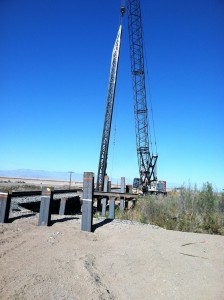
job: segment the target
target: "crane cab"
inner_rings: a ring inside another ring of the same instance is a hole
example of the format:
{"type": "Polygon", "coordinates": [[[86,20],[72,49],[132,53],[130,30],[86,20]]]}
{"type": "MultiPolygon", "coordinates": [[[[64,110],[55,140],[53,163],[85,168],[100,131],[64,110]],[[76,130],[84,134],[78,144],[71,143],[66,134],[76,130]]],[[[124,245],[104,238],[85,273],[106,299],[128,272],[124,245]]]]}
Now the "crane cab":
{"type": "Polygon", "coordinates": [[[134,178],[133,183],[133,187],[132,192],[136,194],[162,194],[166,195],[167,194],[166,189],[166,181],[160,180],[152,181],[150,185],[141,184],[141,182],[140,178],[134,178]]]}
{"type": "Polygon", "coordinates": [[[140,179],[141,178],[134,178],[133,183],[133,185],[132,192],[136,194],[142,194],[140,179]]]}

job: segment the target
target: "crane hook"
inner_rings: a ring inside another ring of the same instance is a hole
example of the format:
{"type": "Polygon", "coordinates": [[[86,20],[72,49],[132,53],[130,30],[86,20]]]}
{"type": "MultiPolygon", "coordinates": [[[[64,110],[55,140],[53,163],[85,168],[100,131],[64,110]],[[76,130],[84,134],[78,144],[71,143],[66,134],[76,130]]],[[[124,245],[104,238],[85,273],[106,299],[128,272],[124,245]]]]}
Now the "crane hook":
{"type": "Polygon", "coordinates": [[[122,18],[125,12],[125,7],[123,5],[120,9],[121,14],[122,18]]]}

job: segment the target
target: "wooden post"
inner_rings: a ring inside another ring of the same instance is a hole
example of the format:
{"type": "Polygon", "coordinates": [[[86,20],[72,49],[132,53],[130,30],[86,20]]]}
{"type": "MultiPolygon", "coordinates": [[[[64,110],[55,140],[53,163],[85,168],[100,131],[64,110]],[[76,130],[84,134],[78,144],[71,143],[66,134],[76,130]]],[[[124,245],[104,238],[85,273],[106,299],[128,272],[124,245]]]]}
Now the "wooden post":
{"type": "Polygon", "coordinates": [[[9,218],[10,207],[11,203],[11,193],[0,193],[0,223],[7,223],[9,218]]]}
{"type": "Polygon", "coordinates": [[[59,215],[64,215],[65,213],[65,211],[67,199],[68,198],[62,197],[60,202],[59,215]]]}
{"type": "Polygon", "coordinates": [[[94,173],[90,172],[84,172],[83,181],[83,194],[82,213],[82,217],[81,230],[84,231],[92,232],[93,226],[93,204],[94,184],[94,173]]]}
{"type": "Polygon", "coordinates": [[[120,210],[123,211],[125,207],[125,201],[123,197],[120,197],[120,210]]]}
{"type": "Polygon", "coordinates": [[[111,181],[108,181],[108,190],[106,191],[111,192],[111,181]]]}
{"type": "Polygon", "coordinates": [[[120,193],[125,193],[126,191],[125,181],[125,177],[121,177],[121,182],[120,193]]]}
{"type": "Polygon", "coordinates": [[[111,197],[109,200],[109,219],[115,219],[115,197],[111,197]]]}
{"type": "Polygon", "coordinates": [[[51,221],[51,206],[53,199],[53,193],[50,187],[43,187],[42,190],[41,200],[40,209],[39,215],[38,226],[49,226],[51,221]]]}
{"type": "MultiPolygon", "coordinates": [[[[106,215],[106,211],[107,199],[106,197],[102,199],[102,216],[105,217],[106,215]]],[[[104,187],[103,191],[106,192],[108,192],[109,178],[108,176],[105,176],[104,181],[104,187]]]]}
{"type": "MultiPolygon", "coordinates": [[[[125,193],[126,191],[125,181],[125,177],[121,177],[121,184],[120,193],[125,193]]],[[[124,197],[120,197],[120,210],[124,210],[125,206],[125,201],[124,197]]]]}

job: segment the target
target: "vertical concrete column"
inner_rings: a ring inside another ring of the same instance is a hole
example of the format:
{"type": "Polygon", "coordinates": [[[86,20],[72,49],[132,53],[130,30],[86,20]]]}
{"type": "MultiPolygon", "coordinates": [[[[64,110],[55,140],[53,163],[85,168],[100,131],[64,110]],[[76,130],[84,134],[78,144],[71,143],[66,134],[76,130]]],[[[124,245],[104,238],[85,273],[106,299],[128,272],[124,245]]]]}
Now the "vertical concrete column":
{"type": "Polygon", "coordinates": [[[121,177],[120,193],[125,193],[126,191],[125,181],[125,177],[121,177]]]}
{"type": "Polygon", "coordinates": [[[63,197],[62,197],[60,202],[59,215],[64,215],[65,213],[66,204],[67,198],[63,197]]]}
{"type": "Polygon", "coordinates": [[[49,226],[51,221],[51,206],[53,199],[53,189],[52,189],[48,187],[42,187],[41,201],[40,206],[39,218],[38,222],[38,226],[49,226]]]}
{"type": "Polygon", "coordinates": [[[120,200],[120,210],[123,211],[125,207],[125,201],[123,197],[121,197],[120,200]]]}
{"type": "Polygon", "coordinates": [[[11,203],[11,193],[0,193],[0,223],[7,223],[9,218],[10,207],[11,203]]]}
{"type": "MultiPolygon", "coordinates": [[[[102,200],[102,216],[105,217],[106,215],[106,211],[107,199],[105,196],[102,200]]],[[[104,185],[103,192],[108,192],[109,178],[110,177],[106,176],[104,178],[104,185]]]]}
{"type": "Polygon", "coordinates": [[[94,173],[90,172],[84,172],[83,179],[83,196],[82,213],[82,217],[81,230],[84,231],[92,232],[93,218],[93,204],[94,184],[94,173]]]}
{"type": "MultiPolygon", "coordinates": [[[[121,177],[120,193],[125,193],[126,191],[125,181],[125,177],[121,177]]],[[[125,206],[125,199],[122,197],[120,197],[120,210],[124,210],[125,206]]]]}
{"type": "Polygon", "coordinates": [[[114,219],[115,217],[115,197],[111,197],[109,200],[109,217],[107,218],[111,219],[114,219]]]}

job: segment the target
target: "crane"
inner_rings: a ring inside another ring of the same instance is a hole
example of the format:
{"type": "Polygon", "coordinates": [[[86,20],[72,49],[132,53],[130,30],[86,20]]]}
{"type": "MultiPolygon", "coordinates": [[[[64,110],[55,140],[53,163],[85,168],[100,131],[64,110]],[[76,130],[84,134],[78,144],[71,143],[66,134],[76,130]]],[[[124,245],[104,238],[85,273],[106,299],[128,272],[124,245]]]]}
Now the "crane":
{"type": "Polygon", "coordinates": [[[127,3],[128,25],[130,52],[132,82],[134,105],[135,123],[136,143],[138,162],[140,179],[140,183],[135,182],[146,187],[151,187],[151,182],[157,181],[156,168],[156,164],[158,156],[157,153],[154,155],[150,152],[149,143],[148,118],[148,111],[146,98],[145,75],[144,56],[143,39],[142,18],[141,13],[140,0],[128,0],[127,3]]]}
{"type": "MultiPolygon", "coordinates": [[[[136,144],[140,179],[135,177],[133,184],[133,188],[141,187],[144,192],[161,190],[165,191],[165,187],[162,182],[157,182],[156,166],[158,154],[151,153],[150,148],[149,138],[148,111],[146,98],[145,75],[143,38],[142,19],[141,13],[140,0],[127,0],[128,28],[129,36],[130,54],[131,66],[132,82],[134,105],[135,124],[136,144]]],[[[122,31],[122,25],[120,25],[115,43],[113,48],[110,72],[108,88],[108,93],[102,138],[97,180],[97,190],[102,190],[104,183],[104,176],[106,175],[108,151],[109,147],[110,133],[113,111],[113,107],[116,87],[117,72],[118,68],[122,31]]],[[[122,5],[121,10],[121,22],[126,9],[122,5]]]]}

